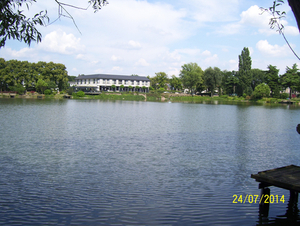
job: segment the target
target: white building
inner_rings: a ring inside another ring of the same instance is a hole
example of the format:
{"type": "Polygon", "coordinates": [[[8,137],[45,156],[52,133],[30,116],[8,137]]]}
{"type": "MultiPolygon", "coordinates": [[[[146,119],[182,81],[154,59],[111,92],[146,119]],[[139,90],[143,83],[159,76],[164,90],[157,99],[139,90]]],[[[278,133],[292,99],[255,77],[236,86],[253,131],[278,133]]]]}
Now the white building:
{"type": "Polygon", "coordinates": [[[86,92],[113,91],[132,91],[145,92],[149,92],[150,83],[150,79],[146,77],[140,76],[128,76],[120,75],[98,74],[94,74],[92,75],[82,75],[75,78],[76,83],[75,87],[77,91],[81,90],[86,92]]]}

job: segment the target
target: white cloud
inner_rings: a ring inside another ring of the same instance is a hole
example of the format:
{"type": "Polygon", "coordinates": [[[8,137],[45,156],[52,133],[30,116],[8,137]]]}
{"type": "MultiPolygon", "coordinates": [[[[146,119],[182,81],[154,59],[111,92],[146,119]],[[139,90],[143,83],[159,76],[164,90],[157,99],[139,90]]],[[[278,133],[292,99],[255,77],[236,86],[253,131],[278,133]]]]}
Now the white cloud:
{"type": "Polygon", "coordinates": [[[137,66],[144,66],[145,67],[151,65],[144,59],[142,58],[138,60],[139,61],[134,64],[137,66]]]}
{"type": "Polygon", "coordinates": [[[122,58],[118,56],[113,55],[111,58],[112,61],[120,61],[122,58]]]}
{"type": "Polygon", "coordinates": [[[57,30],[50,33],[45,36],[43,40],[38,46],[41,49],[49,52],[53,52],[68,55],[77,53],[83,51],[85,47],[80,42],[80,38],[76,38],[73,34],[67,34],[61,30],[57,30]]]}
{"type": "Polygon", "coordinates": [[[205,56],[211,56],[211,52],[207,50],[206,50],[202,52],[202,55],[205,56]]]}
{"type": "Polygon", "coordinates": [[[225,3],[224,0],[191,0],[187,2],[185,0],[185,4],[189,5],[192,9],[193,17],[199,22],[197,23],[208,22],[213,22],[220,21],[224,22],[226,21],[230,21],[234,19],[238,9],[237,5],[239,5],[239,1],[237,0],[227,0],[225,3]]]}
{"type": "Polygon", "coordinates": [[[276,45],[273,45],[269,44],[267,40],[261,40],[256,44],[256,48],[261,52],[264,54],[275,57],[281,57],[287,55],[287,54],[289,51],[288,47],[287,45],[281,46],[274,44],[276,45]]]}
{"type": "Polygon", "coordinates": [[[27,58],[25,57],[36,55],[36,53],[34,49],[29,48],[25,47],[27,48],[23,48],[18,51],[14,50],[13,50],[10,48],[5,48],[5,52],[7,52],[4,54],[13,58],[27,58]]]}
{"type": "Polygon", "coordinates": [[[122,68],[118,66],[114,66],[112,69],[112,71],[122,71],[123,69],[122,68]]]}
{"type": "MultiPolygon", "coordinates": [[[[245,29],[253,28],[257,28],[257,31],[262,34],[269,35],[279,34],[278,33],[276,28],[272,29],[270,29],[269,22],[272,16],[267,12],[263,12],[258,5],[254,5],[250,7],[245,11],[243,11],[240,15],[240,20],[237,22],[227,24],[218,29],[218,33],[227,35],[231,35],[240,33],[244,32],[245,29]]],[[[285,27],[284,32],[287,34],[294,35],[294,36],[299,34],[298,30],[296,27],[292,26],[288,26],[288,22],[283,19],[279,22],[282,23],[285,27]]]]}

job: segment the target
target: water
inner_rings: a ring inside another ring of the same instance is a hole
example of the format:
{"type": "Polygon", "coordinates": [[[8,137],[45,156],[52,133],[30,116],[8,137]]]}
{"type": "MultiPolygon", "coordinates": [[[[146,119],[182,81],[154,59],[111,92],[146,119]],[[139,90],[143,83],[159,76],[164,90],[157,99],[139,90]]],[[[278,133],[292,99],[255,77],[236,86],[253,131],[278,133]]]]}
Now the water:
{"type": "MultiPolygon", "coordinates": [[[[258,183],[249,176],[260,171],[292,164],[300,165],[300,138],[295,129],[300,120],[300,108],[290,106],[228,105],[117,101],[112,103],[94,100],[52,100],[0,99],[0,225],[255,225],[273,223],[287,212],[289,192],[282,189],[271,187],[271,194],[280,196],[285,195],[285,203],[274,203],[270,205],[269,218],[259,219],[259,203],[233,203],[234,195],[259,195],[258,183]]],[[[282,217],[284,224],[291,219],[282,217]]]]}

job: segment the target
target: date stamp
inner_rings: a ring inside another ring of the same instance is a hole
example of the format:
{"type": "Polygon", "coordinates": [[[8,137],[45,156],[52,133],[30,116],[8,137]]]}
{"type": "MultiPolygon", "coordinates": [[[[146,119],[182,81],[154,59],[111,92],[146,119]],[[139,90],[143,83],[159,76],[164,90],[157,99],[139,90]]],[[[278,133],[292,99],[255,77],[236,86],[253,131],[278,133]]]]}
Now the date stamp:
{"type": "Polygon", "coordinates": [[[243,196],[244,195],[238,195],[234,194],[233,197],[233,202],[231,203],[242,203],[240,204],[251,203],[249,204],[255,203],[264,204],[262,203],[268,204],[279,203],[283,203],[285,202],[284,195],[273,195],[263,194],[262,196],[258,195],[255,195],[247,194],[243,196]]]}

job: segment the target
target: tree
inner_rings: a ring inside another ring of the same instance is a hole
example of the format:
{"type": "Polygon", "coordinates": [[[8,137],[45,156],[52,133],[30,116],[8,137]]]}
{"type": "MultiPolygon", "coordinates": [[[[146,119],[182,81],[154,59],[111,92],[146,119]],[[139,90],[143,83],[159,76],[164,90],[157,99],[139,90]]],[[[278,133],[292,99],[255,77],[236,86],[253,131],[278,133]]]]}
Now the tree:
{"type": "Polygon", "coordinates": [[[173,74],[171,79],[169,79],[169,82],[172,90],[177,90],[175,91],[182,90],[182,84],[181,79],[177,77],[174,75],[173,74]]]}
{"type": "Polygon", "coordinates": [[[229,72],[231,71],[223,71],[222,83],[222,87],[226,94],[232,94],[236,93],[236,87],[238,83],[238,78],[236,76],[237,72],[235,71],[229,72]]]}
{"type": "Polygon", "coordinates": [[[263,83],[259,84],[258,86],[256,86],[254,91],[252,95],[256,98],[260,98],[267,97],[270,95],[270,87],[267,85],[263,83]]]}
{"type": "Polygon", "coordinates": [[[251,69],[251,75],[252,73],[251,78],[252,76],[251,86],[252,90],[255,90],[255,87],[260,84],[264,82],[265,82],[266,78],[266,73],[263,71],[259,69],[251,69]]]}
{"type": "Polygon", "coordinates": [[[251,95],[252,88],[251,87],[252,76],[251,71],[251,67],[252,61],[250,56],[250,52],[248,48],[246,47],[244,47],[241,53],[241,55],[239,55],[239,68],[238,77],[239,81],[238,88],[238,92],[239,96],[243,95],[245,93],[249,95],[251,95]]]}
{"type": "Polygon", "coordinates": [[[185,88],[189,89],[190,92],[193,96],[198,85],[199,85],[204,83],[203,76],[203,70],[199,67],[197,63],[188,63],[190,64],[185,64],[182,66],[182,70],[180,71],[180,75],[179,75],[185,88]]]}
{"type": "MultiPolygon", "coordinates": [[[[30,45],[32,41],[39,42],[41,41],[42,37],[41,33],[38,31],[37,26],[45,26],[49,23],[49,19],[47,15],[47,10],[36,13],[34,17],[28,19],[23,13],[22,7],[26,6],[28,10],[32,4],[37,2],[37,0],[1,0],[0,3],[0,48],[4,46],[7,39],[16,39],[29,45],[30,45]]],[[[58,4],[59,12],[58,18],[55,21],[62,16],[72,19],[78,30],[78,28],[72,15],[67,11],[66,7],[70,7],[78,9],[86,10],[89,8],[80,8],[76,6],[67,4],[57,0],[53,0],[58,4]]],[[[108,3],[107,0],[88,0],[88,4],[91,5],[95,12],[99,10],[108,3]]]]}
{"type": "Polygon", "coordinates": [[[291,99],[292,95],[292,92],[296,90],[299,86],[300,77],[298,71],[300,70],[297,68],[297,64],[294,64],[292,68],[287,67],[286,69],[286,73],[285,74],[281,76],[280,81],[281,79],[281,83],[284,88],[289,88],[290,90],[289,98],[290,97],[291,99]]]}
{"type": "Polygon", "coordinates": [[[156,77],[157,84],[156,87],[157,85],[156,89],[161,89],[159,88],[167,89],[168,76],[167,75],[165,72],[159,72],[154,74],[156,74],[155,78],[156,77]]]}
{"type": "Polygon", "coordinates": [[[280,88],[279,75],[279,69],[276,68],[276,66],[269,65],[268,67],[268,71],[266,73],[266,82],[269,87],[270,87],[271,91],[272,97],[279,98],[280,92],[279,93],[280,88]]]}
{"type": "Polygon", "coordinates": [[[221,70],[217,67],[212,68],[210,67],[204,71],[204,82],[207,87],[211,93],[211,98],[214,95],[215,89],[219,87],[221,84],[222,78],[222,74],[221,70]]]}
{"type": "Polygon", "coordinates": [[[47,82],[41,79],[40,78],[37,82],[36,87],[37,91],[41,92],[43,94],[45,90],[46,90],[48,86],[47,82]]]}

